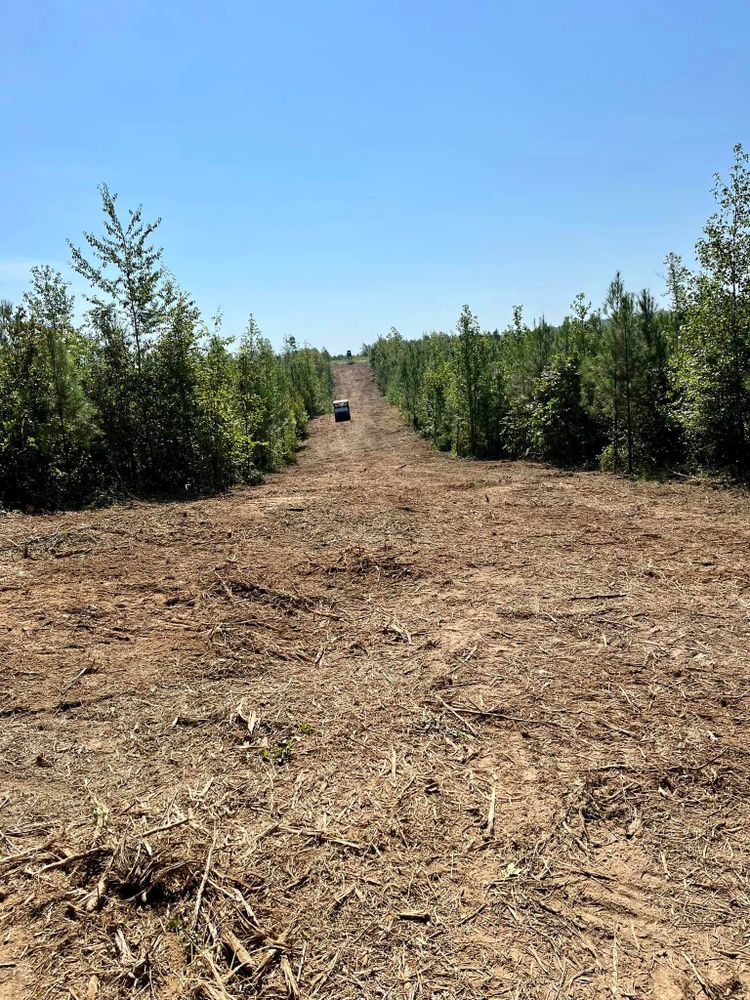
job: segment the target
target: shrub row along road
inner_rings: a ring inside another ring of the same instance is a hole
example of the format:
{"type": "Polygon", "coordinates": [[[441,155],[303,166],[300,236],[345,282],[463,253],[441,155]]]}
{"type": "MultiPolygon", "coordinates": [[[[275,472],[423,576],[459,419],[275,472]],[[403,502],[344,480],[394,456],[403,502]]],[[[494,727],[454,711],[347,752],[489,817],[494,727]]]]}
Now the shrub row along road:
{"type": "Polygon", "coordinates": [[[376,391],[365,363],[336,368],[337,395],[352,398],[352,423],[318,419],[295,467],[254,488],[199,502],[138,504],[100,512],[0,518],[0,760],[0,997],[119,997],[137,990],[156,997],[458,998],[463,997],[739,997],[748,993],[750,743],[748,739],[749,499],[687,483],[635,484],[596,474],[569,474],[524,463],[465,463],[437,453],[411,433],[376,391]]]}

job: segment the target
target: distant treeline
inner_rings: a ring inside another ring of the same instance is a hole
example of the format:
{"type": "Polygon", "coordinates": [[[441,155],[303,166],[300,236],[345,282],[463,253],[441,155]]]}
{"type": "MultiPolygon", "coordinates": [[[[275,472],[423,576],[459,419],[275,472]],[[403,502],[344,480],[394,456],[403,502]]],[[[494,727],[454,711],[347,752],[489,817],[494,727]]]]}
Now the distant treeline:
{"type": "Polygon", "coordinates": [[[122,494],[191,495],[257,480],[261,471],[274,470],[292,459],[309,417],[325,412],[331,401],[333,384],[328,353],[286,341],[282,354],[276,354],[251,317],[237,350],[230,350],[231,339],[222,335],[220,314],[207,328],[193,302],[161,264],[161,252],[150,240],[159,223],[144,223],[140,209],[119,217],[114,194],[102,185],[103,235],[85,234],[85,251],[72,245],[73,268],[91,285],[90,307],[82,326],[74,322],[73,296],[59,272],[46,265],[32,268],[30,286],[20,305],[0,302],[0,505],[48,509],[99,501],[122,494]]]}
{"type": "Polygon", "coordinates": [[[670,469],[709,469],[747,478],[750,470],[750,177],[747,155],[736,145],[729,179],[715,178],[716,209],[696,246],[697,271],[690,271],[675,253],[666,259],[666,281],[671,307],[661,309],[648,289],[635,294],[627,290],[618,272],[600,309],[593,309],[582,292],[575,297],[569,314],[558,327],[541,320],[527,326],[520,307],[514,308],[513,321],[504,331],[483,332],[468,306],[464,306],[454,334],[435,332],[409,342],[394,329],[366,349],[380,389],[400,407],[412,425],[444,450],[475,457],[535,458],[570,467],[599,468],[635,473],[670,469]]]}

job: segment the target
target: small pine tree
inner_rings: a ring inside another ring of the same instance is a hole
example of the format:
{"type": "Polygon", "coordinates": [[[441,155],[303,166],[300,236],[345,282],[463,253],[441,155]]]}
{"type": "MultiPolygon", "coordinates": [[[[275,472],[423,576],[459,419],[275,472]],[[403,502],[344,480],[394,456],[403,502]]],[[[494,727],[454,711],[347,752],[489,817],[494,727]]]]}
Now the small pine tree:
{"type": "Polygon", "coordinates": [[[453,388],[458,425],[456,435],[456,446],[459,453],[475,456],[480,454],[485,443],[482,434],[481,416],[486,405],[487,374],[486,357],[486,344],[482,336],[478,321],[466,304],[458,320],[452,360],[453,388]]]}

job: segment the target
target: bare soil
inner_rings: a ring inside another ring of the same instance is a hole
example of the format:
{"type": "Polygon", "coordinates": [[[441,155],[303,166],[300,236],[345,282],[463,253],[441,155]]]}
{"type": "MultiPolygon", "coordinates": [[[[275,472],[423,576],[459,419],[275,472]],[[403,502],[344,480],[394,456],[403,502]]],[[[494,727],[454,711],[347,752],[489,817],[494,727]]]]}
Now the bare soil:
{"type": "Polygon", "coordinates": [[[0,523],[0,996],[10,998],[367,998],[750,997],[750,662],[750,500],[690,483],[644,484],[520,463],[475,463],[440,455],[411,433],[376,391],[365,364],[338,366],[336,394],[352,399],[352,423],[317,419],[297,465],[256,488],[208,500],[39,517],[7,514],[0,523]]]}

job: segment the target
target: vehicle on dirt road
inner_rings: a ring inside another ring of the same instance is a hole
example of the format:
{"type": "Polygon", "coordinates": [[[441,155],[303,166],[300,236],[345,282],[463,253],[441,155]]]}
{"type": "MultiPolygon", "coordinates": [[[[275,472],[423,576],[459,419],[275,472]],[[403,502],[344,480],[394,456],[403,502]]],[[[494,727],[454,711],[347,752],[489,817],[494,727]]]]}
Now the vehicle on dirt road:
{"type": "Polygon", "coordinates": [[[349,421],[351,418],[349,399],[341,399],[339,400],[334,400],[333,403],[335,422],[349,421]]]}

